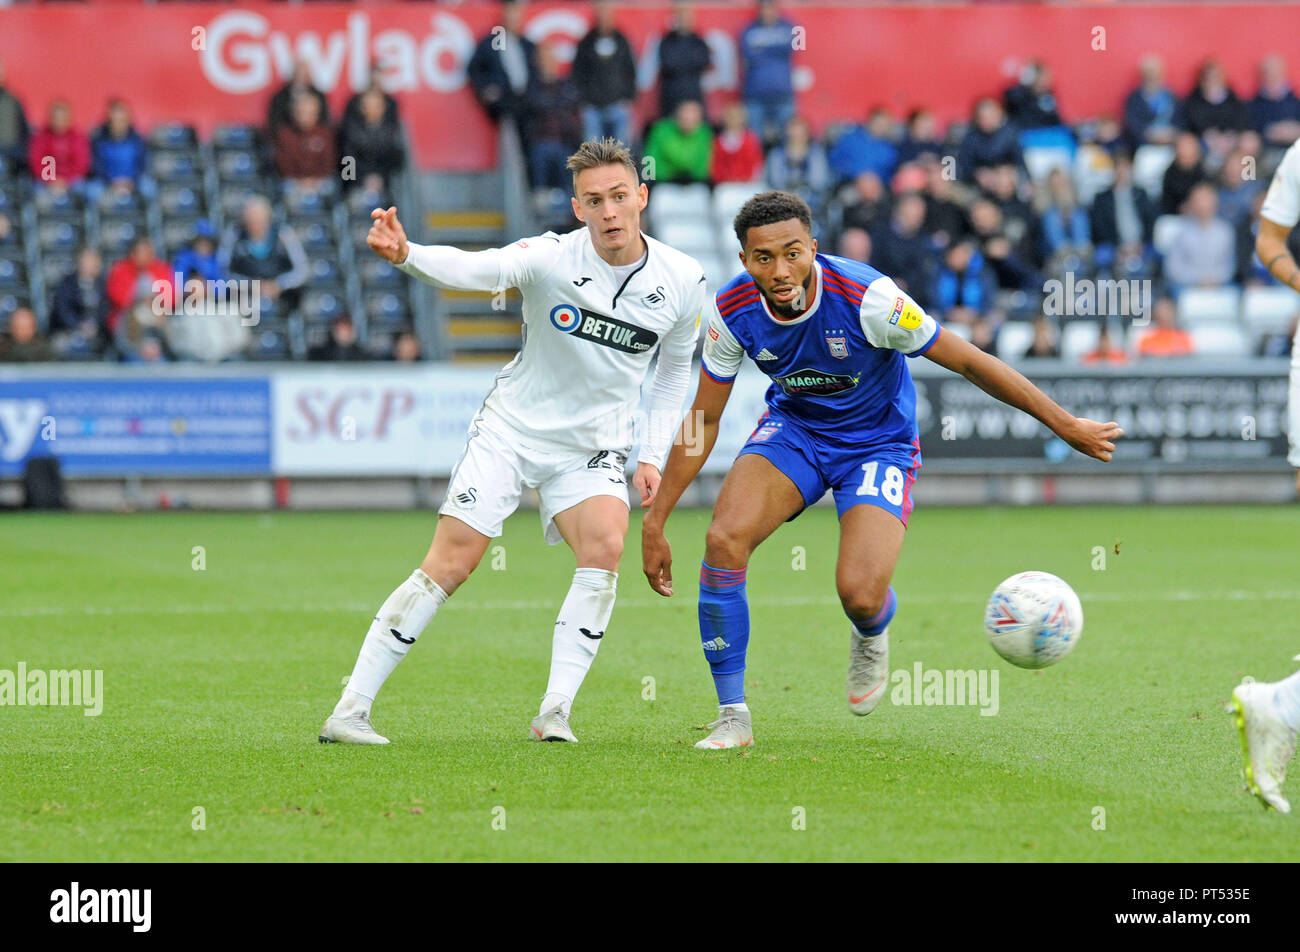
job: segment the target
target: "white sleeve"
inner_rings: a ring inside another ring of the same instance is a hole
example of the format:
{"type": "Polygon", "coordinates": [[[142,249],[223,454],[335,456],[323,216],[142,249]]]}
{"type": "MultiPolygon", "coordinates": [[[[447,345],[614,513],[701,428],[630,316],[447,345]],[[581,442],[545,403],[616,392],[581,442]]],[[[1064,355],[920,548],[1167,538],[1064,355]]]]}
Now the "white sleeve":
{"type": "Polygon", "coordinates": [[[1277,169],[1266,195],[1261,211],[1261,216],[1283,227],[1294,227],[1300,220],[1300,140],[1288,149],[1277,169]]]}
{"type": "Polygon", "coordinates": [[[705,336],[702,354],[702,364],[709,376],[719,383],[730,383],[738,373],[745,352],[743,346],[730,331],[717,309],[716,298],[712,298],[709,310],[710,316],[709,326],[705,336]]]}
{"type": "Polygon", "coordinates": [[[421,245],[410,242],[407,259],[397,267],[407,274],[439,287],[458,290],[491,291],[512,287],[522,288],[541,279],[551,270],[560,253],[560,238],[552,232],[539,236],[520,240],[506,247],[469,252],[447,245],[421,245]]]}
{"type": "Polygon", "coordinates": [[[939,333],[939,323],[921,308],[889,278],[882,276],[869,285],[862,301],[860,315],[862,329],[869,342],[875,347],[897,350],[909,356],[920,356],[931,346],[939,333]]]}
{"type": "Polygon", "coordinates": [[[651,464],[662,471],[683,416],[683,406],[690,380],[691,365],[703,309],[708,296],[705,278],[702,274],[699,279],[687,293],[683,308],[676,322],[660,343],[647,423],[642,438],[638,461],[651,464]]]}

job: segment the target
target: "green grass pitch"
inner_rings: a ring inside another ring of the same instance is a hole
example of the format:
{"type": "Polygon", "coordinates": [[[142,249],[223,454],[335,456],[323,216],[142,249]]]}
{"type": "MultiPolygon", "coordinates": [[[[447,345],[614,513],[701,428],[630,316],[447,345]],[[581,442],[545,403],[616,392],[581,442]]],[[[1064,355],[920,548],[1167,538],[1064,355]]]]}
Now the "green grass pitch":
{"type": "Polygon", "coordinates": [[[573,713],[580,746],[531,742],[526,728],[545,685],[553,620],[573,567],[569,550],[544,546],[535,512],[516,514],[476,575],[448,603],[385,688],[372,719],[393,745],[360,750],[315,741],[375,609],[425,554],[433,513],[48,515],[12,514],[0,518],[0,669],[103,669],[104,710],[97,718],[70,707],[0,707],[0,861],[459,860],[1084,860],[1293,860],[1300,827],[1241,793],[1238,739],[1222,706],[1243,674],[1272,679],[1288,674],[1300,642],[1299,509],[1262,507],[918,509],[894,583],[901,604],[892,631],[891,668],[998,670],[999,712],[983,717],[978,706],[881,706],[866,719],[849,715],[844,698],[848,630],[833,591],[837,529],[833,509],[817,507],[780,530],[756,554],[748,575],[752,622],[748,683],[757,744],[750,751],[698,752],[691,746],[717,710],[696,627],[696,578],[708,513],[682,510],[670,522],[678,595],[664,601],[644,584],[635,514],[611,628],[573,713]],[[1043,672],[1021,671],[997,659],[981,631],[982,604],[1000,579],[1027,568],[1051,571],[1071,581],[1083,600],[1087,627],[1076,653],[1043,672]]]}

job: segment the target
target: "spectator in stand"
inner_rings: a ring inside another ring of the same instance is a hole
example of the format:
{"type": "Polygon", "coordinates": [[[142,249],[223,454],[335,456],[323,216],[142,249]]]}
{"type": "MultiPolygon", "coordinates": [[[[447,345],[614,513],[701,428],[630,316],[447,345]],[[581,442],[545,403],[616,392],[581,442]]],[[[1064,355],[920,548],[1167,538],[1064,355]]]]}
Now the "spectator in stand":
{"type": "Polygon", "coordinates": [[[153,183],[146,173],[147,148],[143,139],[133,127],[130,108],[121,98],[114,98],[108,102],[106,121],[93,132],[91,141],[92,163],[91,176],[98,185],[122,192],[128,192],[137,189],[149,197],[154,193],[153,183]]]}
{"type": "Polygon", "coordinates": [[[757,182],[763,173],[764,161],[761,145],[757,136],[748,126],[745,108],[742,103],[730,103],[722,112],[722,128],[714,140],[711,177],[714,182],[757,182]]]}
{"type": "Polygon", "coordinates": [[[369,360],[368,356],[357,342],[355,329],[352,318],[345,314],[334,319],[330,327],[329,337],[326,342],[309,350],[308,359],[312,361],[360,361],[369,360]]]}
{"type": "Polygon", "coordinates": [[[350,97],[345,106],[340,125],[341,128],[352,120],[354,122],[362,118],[362,100],[372,90],[378,90],[384,101],[383,122],[388,123],[400,123],[399,108],[396,99],[383,90],[383,70],[377,62],[372,64],[369,82],[366,88],[350,97]]]}
{"type": "Polygon", "coordinates": [[[1113,269],[1116,274],[1131,275],[1147,271],[1150,263],[1152,233],[1157,210],[1151,197],[1133,181],[1131,155],[1121,150],[1114,157],[1114,183],[1094,198],[1090,216],[1090,227],[1095,250],[1095,261],[1098,268],[1113,269]]]}
{"type": "Polygon", "coordinates": [[[382,194],[396,176],[405,168],[406,158],[403,130],[395,109],[388,109],[389,98],[378,86],[372,86],[358,96],[356,110],[350,115],[346,112],[340,131],[340,152],[344,161],[350,158],[355,162],[354,175],[349,175],[345,166],[342,184],[344,189],[349,190],[360,187],[366,192],[382,194]]]}
{"type": "Polygon", "coordinates": [[[830,148],[829,159],[832,170],[841,181],[850,181],[863,172],[872,172],[883,181],[888,181],[898,164],[898,148],[893,139],[893,120],[884,108],[876,108],[871,111],[865,126],[853,126],[843,132],[830,148]]]}
{"type": "Polygon", "coordinates": [[[28,144],[31,131],[22,104],[12,92],[5,86],[6,72],[4,59],[0,56],[0,179],[9,176],[16,176],[27,168],[28,144]]]}
{"type": "Polygon", "coordinates": [[[50,326],[54,342],[63,357],[72,359],[97,357],[101,355],[109,339],[108,320],[112,305],[108,295],[101,256],[97,249],[89,245],[81,247],[76,256],[74,269],[61,279],[54,291],[50,315],[50,326]]]}
{"type": "Polygon", "coordinates": [[[1247,154],[1239,148],[1227,157],[1219,174],[1219,215],[1235,229],[1249,216],[1257,195],[1265,190],[1265,185],[1254,176],[1256,157],[1247,154]]]}
{"type": "Polygon", "coordinates": [[[1252,126],[1268,146],[1275,148],[1286,148],[1300,137],[1300,97],[1296,96],[1287,78],[1287,68],[1285,60],[1280,55],[1270,55],[1261,60],[1259,90],[1250,103],[1252,126]]]}
{"type": "Polygon", "coordinates": [[[900,165],[922,159],[939,161],[946,152],[945,145],[939,133],[937,123],[933,113],[929,109],[919,108],[912,111],[908,117],[903,141],[898,145],[897,158],[900,165]]]}
{"type": "Polygon", "coordinates": [[[625,35],[615,27],[615,6],[608,0],[596,0],[594,7],[595,26],[580,40],[574,55],[571,74],[579,92],[583,106],[584,139],[597,139],[610,136],[627,143],[631,142],[631,108],[636,96],[636,62],[631,46],[625,35]]]}
{"type": "Polygon", "coordinates": [[[308,189],[318,189],[340,172],[340,166],[336,165],[337,147],[333,131],[323,123],[318,100],[312,95],[304,93],[294,99],[292,105],[292,121],[278,129],[274,147],[274,159],[277,172],[298,187],[308,189]]]}
{"type": "Polygon", "coordinates": [[[10,316],[8,323],[8,332],[0,341],[0,362],[21,363],[48,362],[55,360],[57,355],[50,343],[40,334],[35,316],[28,307],[17,307],[10,316]]]}
{"type": "Polygon", "coordinates": [[[972,205],[970,211],[970,228],[973,236],[979,242],[980,252],[1001,289],[1030,291],[1042,285],[1031,250],[1034,242],[1027,236],[1016,242],[1009,236],[1002,209],[990,198],[979,198],[972,205]]]}
{"type": "Polygon", "coordinates": [[[1041,218],[1041,231],[1045,256],[1058,267],[1074,271],[1093,258],[1089,217],[1086,210],[1079,205],[1072,181],[1063,168],[1058,166],[1049,173],[1042,199],[1041,218]]]}
{"type": "Polygon", "coordinates": [[[175,273],[179,274],[182,285],[187,284],[193,277],[205,282],[226,281],[227,275],[219,258],[216,231],[212,223],[206,219],[200,219],[194,224],[195,236],[189,244],[174,255],[173,268],[175,273]]]}
{"type": "Polygon", "coordinates": [[[992,308],[997,289],[996,278],[972,239],[952,243],[945,251],[935,279],[935,287],[931,297],[932,304],[938,314],[942,315],[942,321],[971,325],[984,313],[992,308]]]}
{"type": "Polygon", "coordinates": [[[467,66],[467,77],[478,101],[494,122],[509,119],[521,124],[527,108],[527,96],[536,68],[536,46],[521,31],[525,3],[521,1],[503,3],[501,28],[494,27],[480,40],[467,66]]]}
{"type": "Polygon", "coordinates": [[[714,146],[712,129],[703,121],[703,110],[701,104],[692,100],[681,102],[673,116],[656,121],[651,128],[645,144],[644,155],[650,162],[648,178],[655,182],[668,182],[684,184],[708,181],[714,146]]]}
{"type": "Polygon", "coordinates": [[[1186,212],[1180,216],[1179,227],[1174,233],[1164,259],[1164,275],[1173,289],[1178,290],[1188,287],[1220,287],[1232,281],[1237,269],[1235,233],[1230,225],[1218,216],[1218,196],[1213,184],[1203,182],[1195,186],[1186,203],[1186,212]]]}
{"type": "Polygon", "coordinates": [[[157,320],[151,322],[146,319],[142,323],[158,325],[166,315],[175,309],[176,291],[172,270],[166,262],[156,257],[152,242],[148,237],[139,236],[131,244],[127,256],[114,264],[109,271],[106,282],[106,291],[111,307],[106,324],[108,330],[112,335],[118,332],[125,316],[139,305],[146,312],[152,311],[157,320]]]}
{"type": "Polygon", "coordinates": [[[1201,137],[1213,163],[1217,165],[1236,145],[1240,133],[1251,128],[1249,109],[1228,85],[1223,67],[1217,60],[1209,59],[1200,67],[1196,86],[1186,98],[1183,108],[1185,129],[1201,137]]]}
{"type": "Polygon", "coordinates": [[[1123,131],[1133,151],[1145,144],[1169,144],[1174,141],[1180,119],[1180,104],[1178,98],[1165,83],[1163,61],[1155,55],[1147,55],[1139,62],[1140,83],[1125,99],[1123,114],[1123,131]]]}
{"type": "Polygon", "coordinates": [[[287,83],[272,96],[268,109],[267,127],[269,140],[274,144],[281,128],[288,126],[293,122],[294,100],[300,95],[309,95],[318,102],[318,122],[328,125],[330,118],[328,102],[323,92],[316,88],[312,83],[309,64],[304,58],[295,63],[292,75],[287,83]]]}
{"type": "Polygon", "coordinates": [[[38,186],[62,191],[66,190],[81,191],[90,170],[90,147],[88,138],[73,126],[71,108],[66,100],[60,99],[52,103],[49,110],[47,127],[39,131],[30,138],[29,146],[28,165],[38,186]]]}
{"type": "Polygon", "coordinates": [[[1050,319],[1041,315],[1034,320],[1032,341],[1024,354],[1025,358],[1055,359],[1060,357],[1059,342],[1056,326],[1050,319]]]}
{"type": "Polygon", "coordinates": [[[874,256],[871,266],[888,275],[923,308],[927,308],[934,281],[935,248],[922,229],[926,212],[925,202],[919,193],[909,192],[895,200],[892,217],[872,237],[874,256]]]}
{"type": "Polygon", "coordinates": [[[1058,110],[1056,98],[1052,90],[1053,75],[1050,67],[1041,61],[1036,60],[1028,63],[1022,68],[1018,83],[1007,89],[1004,95],[1006,113],[1010,122],[1019,130],[1063,126],[1058,110]]]}
{"type": "Polygon", "coordinates": [[[842,231],[836,246],[838,256],[865,263],[869,262],[874,252],[870,235],[864,230],[860,228],[849,228],[842,231]]]}
{"type": "MultiPolygon", "coordinates": [[[[987,185],[986,197],[996,204],[1001,214],[1002,222],[999,232],[1007,238],[1017,255],[1031,268],[1037,270],[1044,264],[1042,230],[1040,220],[1031,203],[1021,197],[1022,183],[1020,169],[1008,163],[987,169],[984,174],[987,185]]],[[[989,249],[984,248],[985,257],[991,259],[999,257],[989,249]]]]}
{"type": "Polygon", "coordinates": [[[842,206],[842,228],[860,228],[870,233],[887,220],[890,213],[890,195],[875,172],[863,171],[851,183],[840,190],[837,200],[842,206]]]}
{"type": "Polygon", "coordinates": [[[1083,355],[1081,359],[1083,364],[1088,365],[1104,364],[1109,365],[1121,365],[1128,362],[1128,357],[1124,349],[1115,342],[1110,324],[1103,321],[1100,326],[1098,340],[1095,348],[1083,355]]]}
{"type": "Polygon", "coordinates": [[[765,143],[772,143],[778,139],[787,122],[795,113],[792,67],[794,25],[782,16],[775,0],[759,0],[757,18],[742,31],[740,38],[740,54],[743,72],[743,96],[752,127],[765,143]]]}
{"type": "Polygon", "coordinates": [[[535,80],[530,93],[526,137],[531,188],[536,189],[558,190],[567,196],[572,189],[572,176],[567,167],[567,157],[576,150],[582,139],[582,122],[580,116],[580,97],[575,85],[567,76],[561,76],[559,60],[552,45],[548,43],[538,48],[535,80]]]}
{"type": "Polygon", "coordinates": [[[1004,164],[1012,164],[1018,168],[1023,165],[1023,158],[1015,127],[1008,122],[1001,105],[993,98],[985,97],[978,101],[975,108],[972,125],[961,142],[957,158],[957,175],[962,181],[983,184],[983,174],[988,168],[1004,164]]]}
{"type": "Polygon", "coordinates": [[[275,224],[270,202],[265,197],[255,196],[246,203],[242,211],[241,223],[227,230],[218,253],[219,261],[228,274],[235,278],[257,281],[261,297],[281,304],[285,310],[292,310],[297,304],[298,292],[309,275],[309,262],[300,242],[290,226],[275,224]]]}
{"type": "Polygon", "coordinates": [[[1137,342],[1137,352],[1140,357],[1167,357],[1186,356],[1193,352],[1193,343],[1190,333],[1178,327],[1176,307],[1173,299],[1167,296],[1161,296],[1154,303],[1152,313],[1152,327],[1142,333],[1137,342]]]}
{"type": "Polygon", "coordinates": [[[1192,133],[1184,132],[1179,134],[1175,142],[1175,157],[1163,176],[1160,209],[1160,214],[1179,214],[1184,203],[1195,185],[1207,180],[1199,139],[1192,133]]]}
{"type": "Polygon", "coordinates": [[[825,212],[833,184],[832,176],[824,147],[813,138],[811,126],[802,116],[792,116],[785,126],[783,139],[768,153],[765,165],[764,177],[769,188],[795,193],[804,199],[811,207],[815,220],[820,220],[825,212]]]}
{"type": "Polygon", "coordinates": [[[659,73],[659,116],[664,117],[672,115],[679,103],[685,100],[705,101],[702,86],[702,75],[712,66],[711,52],[706,42],[695,30],[695,12],[692,4],[678,0],[674,4],[671,28],[660,41],[657,52],[659,73]]]}
{"type": "Polygon", "coordinates": [[[400,363],[415,363],[421,361],[421,353],[418,339],[412,331],[405,330],[398,334],[393,344],[392,359],[400,363]]]}
{"type": "Polygon", "coordinates": [[[943,164],[937,161],[926,165],[927,185],[925,190],[926,216],[923,229],[937,248],[942,249],[959,240],[967,233],[966,212],[959,195],[957,185],[946,173],[943,164]]]}

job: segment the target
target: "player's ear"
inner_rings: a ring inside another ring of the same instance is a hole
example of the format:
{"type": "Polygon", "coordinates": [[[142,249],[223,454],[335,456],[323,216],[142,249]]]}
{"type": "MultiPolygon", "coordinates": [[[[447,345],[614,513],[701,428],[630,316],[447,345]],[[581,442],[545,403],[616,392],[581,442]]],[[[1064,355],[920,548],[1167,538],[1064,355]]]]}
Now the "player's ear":
{"type": "Polygon", "coordinates": [[[644,211],[648,202],[648,189],[645,183],[643,182],[638,184],[638,211],[644,211]]]}
{"type": "Polygon", "coordinates": [[[571,206],[574,214],[577,219],[585,224],[585,220],[580,211],[580,206],[576,198],[571,196],[571,206]]]}

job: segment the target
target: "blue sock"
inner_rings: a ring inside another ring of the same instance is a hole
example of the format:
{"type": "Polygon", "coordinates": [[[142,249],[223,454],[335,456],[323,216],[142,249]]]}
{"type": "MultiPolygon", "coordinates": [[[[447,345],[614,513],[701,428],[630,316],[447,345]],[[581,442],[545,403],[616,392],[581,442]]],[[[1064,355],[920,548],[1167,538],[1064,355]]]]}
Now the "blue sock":
{"type": "Polygon", "coordinates": [[[869,619],[861,620],[849,617],[857,634],[863,637],[868,637],[880,634],[885,630],[896,613],[897,601],[895,593],[891,586],[888,590],[884,605],[876,615],[869,619]]]}
{"type": "Polygon", "coordinates": [[[716,569],[702,562],[698,611],[701,637],[706,657],[711,667],[720,706],[744,702],[744,671],[749,632],[749,618],[745,583],[746,569],[716,569]]]}

